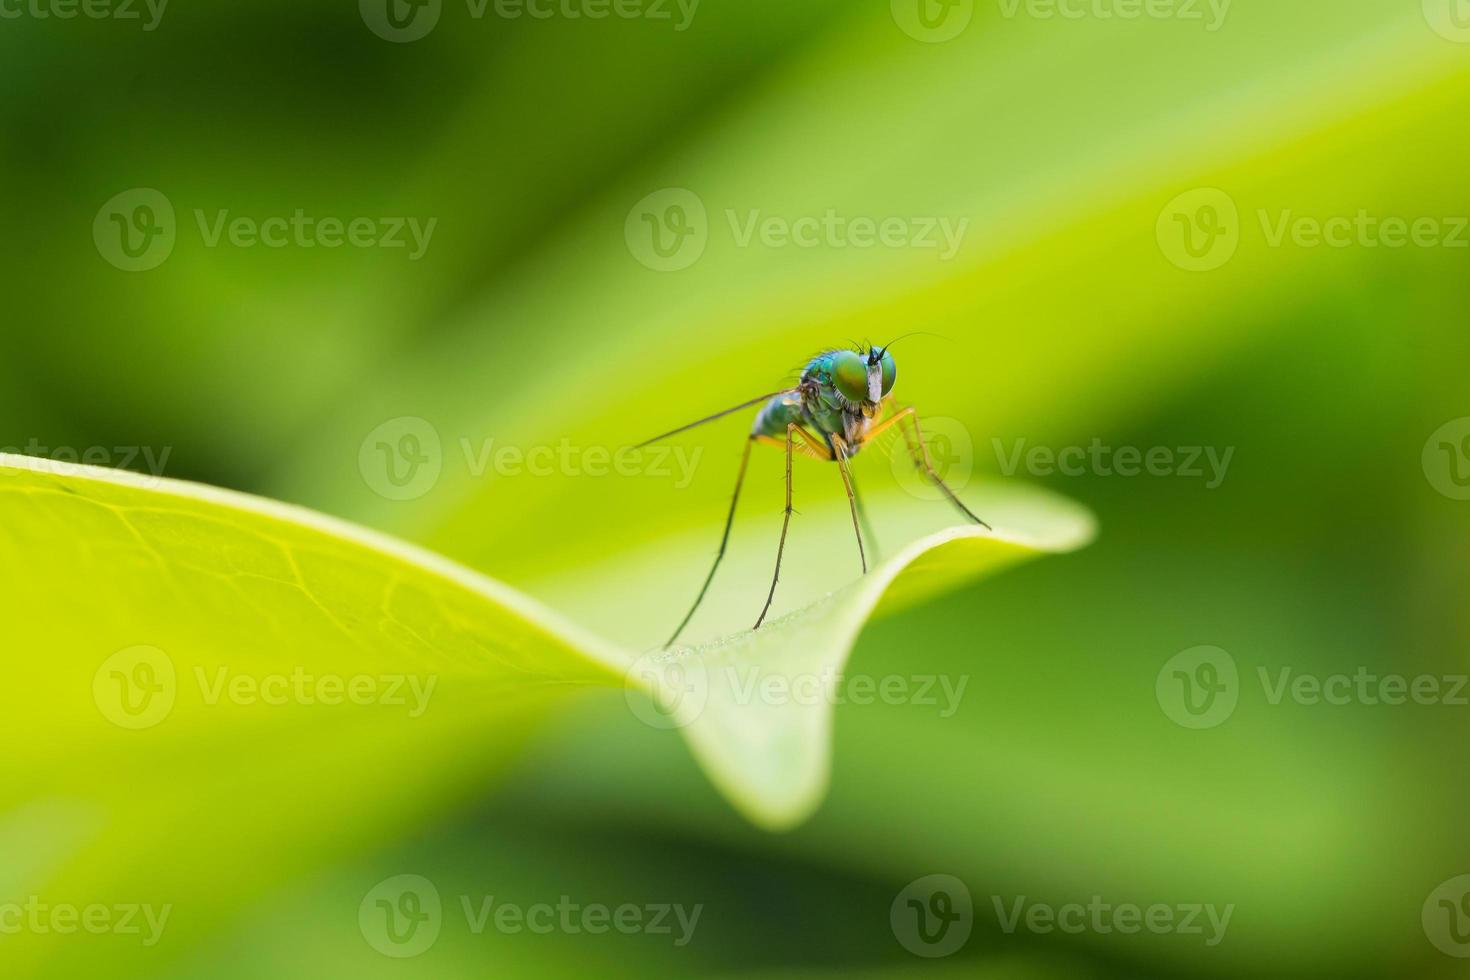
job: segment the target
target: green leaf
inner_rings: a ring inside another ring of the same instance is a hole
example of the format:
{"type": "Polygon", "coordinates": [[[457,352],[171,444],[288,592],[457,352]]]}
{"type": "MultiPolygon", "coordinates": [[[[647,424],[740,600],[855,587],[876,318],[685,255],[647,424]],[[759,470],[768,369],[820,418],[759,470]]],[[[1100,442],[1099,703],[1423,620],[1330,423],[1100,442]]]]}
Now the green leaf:
{"type": "MultiPolygon", "coordinates": [[[[917,540],[864,577],[759,631],[742,633],[680,652],[650,655],[644,662],[664,668],[645,672],[662,683],[655,685],[712,781],[753,821],[776,830],[802,822],[817,807],[828,785],[833,707],[848,697],[877,698],[875,689],[856,694],[843,689],[847,658],[867,621],[916,605],[924,599],[1044,552],[1072,550],[1092,537],[1090,518],[1052,505],[1039,520],[1032,514],[1033,531],[991,534],[972,527],[954,528],[917,540]]],[[[913,669],[923,672],[921,659],[913,669]]]]}
{"type": "Polygon", "coordinates": [[[761,630],[689,651],[641,657],[601,639],[500,583],[393,539],[302,509],[214,488],[22,457],[0,456],[0,536],[9,558],[2,587],[13,607],[11,676],[3,707],[14,753],[0,797],[5,809],[65,807],[66,819],[23,819],[5,829],[12,838],[44,840],[47,859],[11,887],[86,885],[88,895],[143,886],[206,920],[214,874],[227,867],[243,893],[374,840],[457,797],[467,796],[516,751],[541,713],[577,692],[628,686],[629,707],[655,724],[678,724],[715,783],[750,817],[768,826],[788,826],[807,816],[823,796],[829,766],[831,698],[773,703],[740,694],[747,677],[822,675],[830,689],[865,621],[1034,555],[1078,547],[1091,535],[1091,519],[1080,509],[1035,491],[1013,488],[986,498],[997,533],[951,530],[914,542],[859,581],[761,630]],[[709,681],[698,710],[669,696],[670,663],[701,665],[709,681]],[[655,712],[640,686],[663,698],[655,712]]]}

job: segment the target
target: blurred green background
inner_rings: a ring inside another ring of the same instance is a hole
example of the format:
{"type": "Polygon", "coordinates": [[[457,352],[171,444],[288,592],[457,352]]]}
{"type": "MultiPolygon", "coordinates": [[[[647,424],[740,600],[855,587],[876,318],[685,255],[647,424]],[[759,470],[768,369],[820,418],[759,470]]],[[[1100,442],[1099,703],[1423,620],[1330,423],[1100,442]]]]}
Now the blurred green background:
{"type": "MultiPolygon", "coordinates": [[[[913,703],[839,707],[831,797],[810,824],[783,836],[750,828],[716,795],[675,735],[639,725],[616,693],[587,700],[540,731],[507,779],[467,770],[453,799],[406,828],[386,820],[373,849],[242,897],[234,916],[123,957],[92,936],[99,974],[174,977],[748,976],[1451,977],[1464,970],[1420,912],[1439,885],[1469,871],[1464,705],[1274,702],[1260,674],[1460,676],[1466,671],[1470,558],[1469,211],[1470,12],[1460,0],[1297,0],[1291,3],[756,0],[600,5],[594,0],[518,5],[307,0],[71,10],[61,0],[0,6],[0,253],[8,303],[0,338],[0,447],[142,468],[146,446],[165,473],[297,502],[409,538],[498,577],[635,651],[661,642],[707,569],[740,453],[744,415],[677,439],[693,479],[480,464],[499,448],[617,448],[781,385],[808,354],[827,346],[931,330],[898,346],[899,396],[939,419],[945,453],[982,480],[1040,482],[1097,512],[1099,542],[871,626],[853,654],[853,674],[969,678],[953,717],[913,703]],[[658,935],[474,932],[455,914],[421,957],[380,956],[358,929],[357,906],[378,881],[404,872],[427,876],[445,898],[493,895],[504,901],[703,905],[691,942],[658,935]],[[1027,902],[1234,906],[1227,936],[1005,930],[994,905],[1027,902]],[[950,957],[916,958],[890,926],[890,906],[908,883],[934,873],[959,877],[974,897],[974,934],[950,957]],[[1007,465],[1017,444],[1055,450],[1101,445],[1231,452],[1223,479],[1007,465]],[[1204,644],[1224,649],[1238,669],[1235,712],[1204,730],[1176,724],[1155,689],[1170,658],[1204,644]],[[210,236],[222,213],[253,222],[303,216],[433,229],[420,249],[326,243],[321,234],[278,247],[210,236]],[[750,221],[828,216],[901,226],[896,241],[865,248],[826,228],[801,244],[742,233],[750,221]],[[160,193],[174,217],[130,270],[110,214],[133,220],[140,187],[160,193]],[[432,433],[430,480],[398,488],[374,464],[377,442],[432,433]],[[691,222],[681,251],[660,258],[645,214],[674,242],[674,202],[691,222]],[[951,255],[913,234],[931,224],[964,229],[951,255]]],[[[729,563],[691,633],[704,638],[748,625],[764,593],[782,498],[779,453],[755,459],[729,563]]],[[[836,475],[798,463],[798,518],[777,613],[798,608],[855,575],[836,475]]],[[[949,512],[904,491],[907,474],[876,452],[857,463],[887,553],[883,503],[945,526],[949,512]]],[[[26,834],[6,833],[0,857],[15,866],[26,834]]]]}

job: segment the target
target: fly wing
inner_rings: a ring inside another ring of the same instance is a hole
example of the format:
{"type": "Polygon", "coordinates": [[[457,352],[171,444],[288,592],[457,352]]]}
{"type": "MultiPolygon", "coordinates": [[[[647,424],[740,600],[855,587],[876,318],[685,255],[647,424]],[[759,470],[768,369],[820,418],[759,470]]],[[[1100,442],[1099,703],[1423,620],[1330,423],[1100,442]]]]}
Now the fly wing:
{"type": "Polygon", "coordinates": [[[799,386],[766,394],[674,429],[635,445],[633,448],[642,448],[662,440],[716,420],[733,413],[759,405],[774,398],[795,393],[801,390],[799,386]]]}

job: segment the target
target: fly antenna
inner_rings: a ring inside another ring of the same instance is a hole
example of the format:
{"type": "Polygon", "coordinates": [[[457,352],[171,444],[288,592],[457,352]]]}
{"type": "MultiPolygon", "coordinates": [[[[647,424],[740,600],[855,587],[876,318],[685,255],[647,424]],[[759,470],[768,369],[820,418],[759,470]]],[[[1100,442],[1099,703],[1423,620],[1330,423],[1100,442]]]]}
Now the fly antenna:
{"type": "Polygon", "coordinates": [[[928,336],[954,343],[953,338],[927,331],[916,331],[901,336],[885,344],[879,351],[879,356],[886,353],[894,344],[912,337],[919,336],[928,336]]]}
{"type": "Polygon", "coordinates": [[[633,446],[634,449],[639,449],[713,421],[733,413],[762,403],[779,396],[794,394],[802,389],[798,386],[763,395],[659,435],[633,446]]]}

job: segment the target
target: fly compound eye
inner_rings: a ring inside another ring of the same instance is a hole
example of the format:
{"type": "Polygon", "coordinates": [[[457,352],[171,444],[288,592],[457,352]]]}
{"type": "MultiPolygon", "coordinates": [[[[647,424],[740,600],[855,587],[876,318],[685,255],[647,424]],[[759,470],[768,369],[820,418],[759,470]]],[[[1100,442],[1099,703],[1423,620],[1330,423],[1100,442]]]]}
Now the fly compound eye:
{"type": "Polygon", "coordinates": [[[842,351],[834,355],[832,362],[833,383],[840,393],[848,400],[854,402],[862,402],[868,399],[868,369],[865,359],[861,354],[851,351],[842,351]]]}
{"type": "Polygon", "coordinates": [[[885,397],[891,392],[896,380],[896,366],[894,358],[884,349],[880,361],[882,382],[881,387],[882,393],[885,397]]]}

